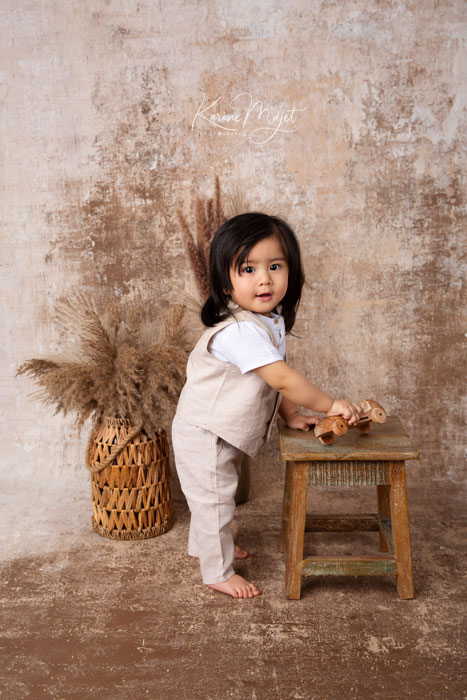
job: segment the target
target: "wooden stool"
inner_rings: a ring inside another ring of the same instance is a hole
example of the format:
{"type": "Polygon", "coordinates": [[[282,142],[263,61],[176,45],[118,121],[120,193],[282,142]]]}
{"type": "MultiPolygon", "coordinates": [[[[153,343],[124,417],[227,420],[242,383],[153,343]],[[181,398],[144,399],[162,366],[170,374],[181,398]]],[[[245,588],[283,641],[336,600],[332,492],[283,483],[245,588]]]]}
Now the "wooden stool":
{"type": "Polygon", "coordinates": [[[401,599],[414,598],[405,471],[405,460],[418,459],[419,454],[398,417],[389,415],[385,424],[375,426],[369,434],[363,435],[356,431],[350,431],[330,446],[321,444],[311,429],[307,432],[286,428],[284,424],[279,425],[280,444],[282,459],[287,462],[284,493],[280,548],[286,555],[285,593],[288,599],[300,599],[302,575],[381,575],[397,577],[397,591],[401,599]],[[306,516],[308,482],[312,486],[348,486],[375,485],[377,489],[378,514],[365,514],[306,516]],[[346,532],[379,531],[381,555],[376,556],[314,556],[303,558],[304,531],[325,532],[346,532]]]}

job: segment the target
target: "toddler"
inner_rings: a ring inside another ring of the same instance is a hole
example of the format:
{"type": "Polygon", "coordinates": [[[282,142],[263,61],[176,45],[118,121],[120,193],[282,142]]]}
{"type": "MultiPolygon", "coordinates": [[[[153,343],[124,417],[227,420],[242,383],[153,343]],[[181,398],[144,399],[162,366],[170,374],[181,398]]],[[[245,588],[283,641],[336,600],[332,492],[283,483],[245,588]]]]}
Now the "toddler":
{"type": "Polygon", "coordinates": [[[180,397],[172,428],[172,437],[177,473],[191,512],[188,553],[199,560],[203,583],[235,598],[252,598],[259,594],[258,587],[234,572],[233,558],[244,558],[249,555],[234,544],[230,525],[234,516],[239,466],[244,454],[255,456],[267,440],[278,412],[289,428],[307,430],[323,417],[300,414],[299,405],[327,415],[341,415],[353,424],[362,408],[347,399],[334,399],[286,363],[285,337],[293,327],[304,281],[298,242],[290,226],[282,219],[257,212],[239,214],[225,222],[215,233],[210,250],[210,294],[202,309],[201,317],[206,329],[191,353],[187,366],[187,380],[180,397]]]}

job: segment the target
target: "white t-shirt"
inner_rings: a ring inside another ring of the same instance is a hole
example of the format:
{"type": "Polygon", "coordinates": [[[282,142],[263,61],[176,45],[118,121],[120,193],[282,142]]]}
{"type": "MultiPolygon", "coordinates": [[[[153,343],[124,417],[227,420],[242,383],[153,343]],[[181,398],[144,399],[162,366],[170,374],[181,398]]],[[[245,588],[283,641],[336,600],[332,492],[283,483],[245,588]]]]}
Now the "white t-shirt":
{"type": "Polygon", "coordinates": [[[210,353],[220,360],[233,364],[239,368],[242,374],[262,366],[285,359],[285,326],[283,317],[277,314],[272,313],[272,318],[259,314],[255,314],[271,328],[279,348],[274,346],[267,331],[251,321],[241,321],[230,324],[216,333],[212,338],[208,349],[210,353]]]}

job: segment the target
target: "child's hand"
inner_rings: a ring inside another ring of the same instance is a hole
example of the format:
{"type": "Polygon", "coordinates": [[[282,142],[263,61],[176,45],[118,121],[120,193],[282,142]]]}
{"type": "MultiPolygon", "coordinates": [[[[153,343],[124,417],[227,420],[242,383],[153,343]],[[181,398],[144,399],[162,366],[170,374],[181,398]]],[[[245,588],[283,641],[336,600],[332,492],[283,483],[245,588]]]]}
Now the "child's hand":
{"type": "Polygon", "coordinates": [[[357,404],[345,399],[335,399],[330,409],[326,414],[327,416],[342,415],[347,420],[349,425],[352,425],[358,421],[359,415],[362,411],[362,407],[357,404]]]}
{"type": "Polygon", "coordinates": [[[315,425],[319,423],[322,419],[322,417],[314,415],[309,416],[301,414],[299,411],[295,411],[295,412],[286,417],[285,420],[287,427],[294,429],[309,430],[310,425],[315,425]]]}

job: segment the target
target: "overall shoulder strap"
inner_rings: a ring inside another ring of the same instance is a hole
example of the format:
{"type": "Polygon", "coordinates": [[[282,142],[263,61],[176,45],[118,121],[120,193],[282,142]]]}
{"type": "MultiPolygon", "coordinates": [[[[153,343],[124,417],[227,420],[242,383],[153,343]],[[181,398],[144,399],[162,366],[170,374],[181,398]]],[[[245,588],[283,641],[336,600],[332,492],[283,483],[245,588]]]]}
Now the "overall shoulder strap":
{"type": "Polygon", "coordinates": [[[277,342],[273,332],[268,325],[266,321],[262,321],[257,315],[237,305],[229,304],[229,307],[234,315],[234,317],[230,317],[220,324],[218,325],[227,325],[236,321],[250,321],[262,327],[267,331],[274,346],[277,347],[277,342]]]}

